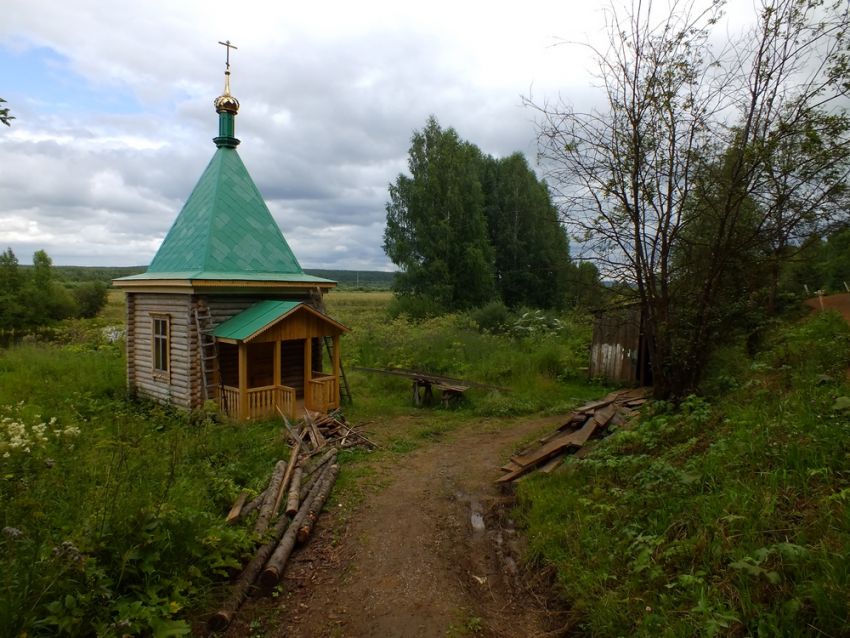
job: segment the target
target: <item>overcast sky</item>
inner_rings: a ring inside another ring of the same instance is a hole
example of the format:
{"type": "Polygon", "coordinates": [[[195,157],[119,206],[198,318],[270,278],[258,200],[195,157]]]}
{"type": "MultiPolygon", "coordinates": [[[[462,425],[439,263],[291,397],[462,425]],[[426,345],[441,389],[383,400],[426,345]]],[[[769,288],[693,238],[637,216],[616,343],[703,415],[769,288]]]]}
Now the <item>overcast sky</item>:
{"type": "Polygon", "coordinates": [[[536,149],[533,111],[522,106],[521,95],[540,100],[562,96],[578,104],[592,100],[592,62],[583,48],[556,43],[597,39],[603,27],[602,3],[594,0],[499,2],[221,2],[217,0],[74,0],[6,0],[0,25],[0,93],[17,119],[0,133],[0,250],[10,245],[22,263],[30,263],[32,252],[44,248],[58,265],[147,265],[213,153],[218,120],[211,102],[223,88],[224,50],[216,41],[229,39],[240,48],[232,54],[232,91],[242,106],[235,122],[240,154],[303,267],[392,270],[381,248],[388,183],[404,170],[411,134],[432,114],[487,153],[500,156],[521,150],[534,164],[536,149]]]}

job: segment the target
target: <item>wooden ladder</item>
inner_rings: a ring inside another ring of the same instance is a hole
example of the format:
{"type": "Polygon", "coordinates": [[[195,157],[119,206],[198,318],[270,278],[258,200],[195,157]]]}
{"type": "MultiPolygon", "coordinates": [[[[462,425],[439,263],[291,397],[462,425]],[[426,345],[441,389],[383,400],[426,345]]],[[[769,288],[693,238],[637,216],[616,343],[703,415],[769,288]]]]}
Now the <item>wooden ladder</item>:
{"type": "Polygon", "coordinates": [[[219,364],[217,343],[213,334],[212,322],[210,312],[208,308],[200,310],[196,307],[194,311],[194,316],[198,337],[200,364],[201,362],[202,396],[204,400],[217,399],[219,395],[220,384],[216,382],[219,375],[219,364]]]}
{"type": "MultiPolygon", "coordinates": [[[[340,385],[340,399],[349,405],[353,404],[351,392],[341,357],[339,364],[342,381],[340,385]]],[[[328,336],[323,337],[328,357],[333,361],[332,344],[332,338],[328,336]]]]}

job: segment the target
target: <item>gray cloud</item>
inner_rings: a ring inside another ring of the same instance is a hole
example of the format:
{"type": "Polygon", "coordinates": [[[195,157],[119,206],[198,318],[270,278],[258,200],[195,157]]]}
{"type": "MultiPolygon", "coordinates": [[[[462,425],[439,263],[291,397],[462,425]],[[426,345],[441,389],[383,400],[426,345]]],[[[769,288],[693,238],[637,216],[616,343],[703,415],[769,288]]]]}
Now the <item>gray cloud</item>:
{"type": "Polygon", "coordinates": [[[125,265],[148,263],[213,153],[218,121],[211,102],[221,92],[223,52],[214,42],[228,36],[241,47],[233,56],[233,91],[243,104],[236,123],[240,154],[303,266],[386,270],[392,267],[381,249],[387,184],[405,169],[410,136],[432,114],[487,153],[502,156],[518,150],[535,160],[534,114],[520,103],[531,87],[544,95],[567,84],[573,97],[586,93],[588,82],[581,58],[568,51],[549,48],[554,30],[567,38],[598,23],[595,11],[544,0],[511,12],[489,4],[437,2],[419,6],[406,3],[325,3],[299,6],[246,3],[238,8],[220,0],[167,2],[11,0],[0,26],[0,45],[24,57],[44,46],[55,54],[52,84],[36,85],[34,80],[0,88],[18,118],[11,129],[0,131],[0,246],[11,245],[23,262],[36,249],[45,248],[57,263],[125,265]]]}

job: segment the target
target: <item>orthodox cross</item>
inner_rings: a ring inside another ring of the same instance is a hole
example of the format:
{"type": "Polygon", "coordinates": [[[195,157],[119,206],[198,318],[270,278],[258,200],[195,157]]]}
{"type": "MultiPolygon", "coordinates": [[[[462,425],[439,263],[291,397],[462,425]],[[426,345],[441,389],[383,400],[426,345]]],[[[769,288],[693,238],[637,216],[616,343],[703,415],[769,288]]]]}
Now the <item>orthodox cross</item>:
{"type": "Polygon", "coordinates": [[[226,67],[228,71],[230,66],[229,59],[230,49],[239,49],[236,46],[231,44],[229,40],[224,41],[226,42],[219,41],[218,43],[226,47],[226,67]]]}

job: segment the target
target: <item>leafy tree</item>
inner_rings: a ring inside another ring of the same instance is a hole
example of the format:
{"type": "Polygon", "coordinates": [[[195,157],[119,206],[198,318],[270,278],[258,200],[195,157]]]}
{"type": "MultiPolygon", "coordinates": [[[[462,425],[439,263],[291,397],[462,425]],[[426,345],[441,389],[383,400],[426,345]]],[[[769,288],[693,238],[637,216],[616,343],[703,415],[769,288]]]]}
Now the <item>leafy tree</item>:
{"type": "Polygon", "coordinates": [[[78,308],[74,298],[56,278],[51,259],[44,250],[38,250],[33,257],[33,268],[26,270],[21,269],[11,247],[0,255],[0,331],[18,331],[34,328],[77,315],[78,308]]]}
{"type": "Polygon", "coordinates": [[[76,315],[77,309],[73,298],[67,290],[55,280],[52,260],[44,250],[34,252],[33,259],[33,268],[22,292],[24,300],[28,308],[30,326],[39,326],[76,315]]]}
{"type": "Polygon", "coordinates": [[[547,185],[531,170],[522,154],[517,153],[501,159],[483,158],[482,180],[489,237],[494,250],[496,283],[502,299],[507,306],[556,307],[565,304],[571,267],[566,233],[561,225],[547,185]]]}
{"type": "Polygon", "coordinates": [[[105,305],[107,300],[107,287],[105,283],[97,281],[82,283],[73,289],[73,296],[77,306],[78,316],[85,318],[92,318],[96,316],[105,305]]]}
{"type": "Polygon", "coordinates": [[[601,282],[598,268],[591,261],[579,261],[573,263],[569,271],[567,286],[567,305],[572,307],[589,308],[600,308],[604,303],[607,291],[601,282]]]}
{"type": "MultiPolygon", "coordinates": [[[[7,126],[11,126],[11,120],[16,118],[9,114],[10,109],[7,107],[0,107],[0,121],[7,126]]],[[[0,98],[0,104],[6,103],[6,99],[0,98]]]]}
{"type": "Polygon", "coordinates": [[[0,256],[0,331],[21,329],[27,321],[27,312],[21,301],[20,294],[24,279],[18,264],[18,260],[11,248],[7,248],[0,256]]]}
{"type": "Polygon", "coordinates": [[[434,117],[430,117],[422,130],[413,132],[408,163],[410,176],[400,174],[389,188],[390,200],[387,204],[387,225],[384,236],[384,250],[401,271],[395,280],[395,288],[402,297],[413,297],[425,302],[435,312],[478,306],[491,299],[495,293],[492,250],[488,240],[484,208],[484,199],[479,177],[481,152],[475,146],[461,140],[454,128],[442,129],[434,117]]]}
{"type": "MultiPolygon", "coordinates": [[[[656,396],[683,396],[697,385],[711,348],[723,334],[722,302],[729,283],[742,266],[740,249],[743,245],[753,255],[765,255],[771,240],[779,237],[778,245],[806,227],[808,233],[821,222],[816,213],[821,190],[806,185],[834,168],[832,153],[814,149],[799,180],[776,181],[785,142],[793,154],[805,147],[808,132],[794,139],[791,132],[806,128],[846,90],[848,8],[840,2],[827,7],[817,0],[763,0],[756,27],[717,56],[710,38],[723,4],[717,0],[701,11],[693,1],[676,2],[670,11],[636,0],[629,11],[608,13],[609,47],[596,51],[602,89],[608,101],[604,108],[583,113],[566,104],[538,107],[542,115],[540,147],[567,210],[568,219],[595,254],[605,277],[620,282],[641,304],[648,341],[656,396]],[[681,257],[699,242],[698,261],[681,257]],[[789,206],[785,196],[793,192],[799,199],[789,206]],[[704,177],[713,174],[720,178],[713,183],[704,177]]],[[[847,144],[848,128],[843,125],[836,128],[838,146],[847,144]]]]}

